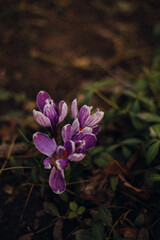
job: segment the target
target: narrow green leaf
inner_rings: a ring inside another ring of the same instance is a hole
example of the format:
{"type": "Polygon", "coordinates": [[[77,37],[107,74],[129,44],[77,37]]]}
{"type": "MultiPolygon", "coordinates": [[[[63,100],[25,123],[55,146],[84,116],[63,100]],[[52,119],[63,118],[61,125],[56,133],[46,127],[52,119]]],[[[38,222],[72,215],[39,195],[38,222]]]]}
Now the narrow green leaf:
{"type": "Polygon", "coordinates": [[[81,229],[75,232],[76,238],[76,240],[93,240],[91,232],[92,231],[81,229]]]}
{"type": "Polygon", "coordinates": [[[94,88],[97,89],[98,89],[104,86],[114,84],[115,82],[115,80],[113,80],[107,79],[109,80],[102,81],[98,81],[93,84],[94,88]]]}
{"type": "Polygon", "coordinates": [[[106,206],[107,205],[100,205],[98,209],[98,212],[100,217],[104,223],[108,226],[112,226],[112,216],[109,210],[106,206]]]}
{"type": "Polygon", "coordinates": [[[122,153],[125,159],[126,157],[127,161],[131,156],[132,154],[131,150],[127,147],[126,146],[122,146],[122,153]]]}
{"type": "Polygon", "coordinates": [[[122,144],[127,145],[136,145],[142,143],[142,140],[137,138],[129,138],[121,142],[122,144]]]}
{"type": "Polygon", "coordinates": [[[63,201],[68,202],[69,198],[68,199],[68,195],[66,191],[59,195],[59,196],[63,201]]]}
{"type": "Polygon", "coordinates": [[[118,178],[114,176],[113,176],[109,178],[110,182],[111,189],[115,192],[117,187],[118,182],[118,178]]]}
{"type": "Polygon", "coordinates": [[[107,152],[103,152],[101,153],[97,156],[94,157],[94,162],[97,166],[101,168],[105,168],[108,162],[110,162],[114,160],[112,156],[107,152]]]}
{"type": "Polygon", "coordinates": [[[123,90],[123,94],[133,98],[136,98],[137,97],[136,93],[133,92],[129,90],[125,90],[124,92],[123,90]]]}
{"type": "Polygon", "coordinates": [[[134,224],[136,224],[134,225],[139,227],[143,225],[145,220],[144,214],[142,213],[140,214],[139,214],[135,220],[134,224]]]}
{"type": "Polygon", "coordinates": [[[98,154],[103,151],[104,151],[104,147],[102,146],[95,146],[94,148],[88,151],[88,153],[92,156],[98,154]]]}
{"type": "Polygon", "coordinates": [[[92,239],[95,240],[104,240],[104,228],[101,223],[93,223],[91,226],[92,235],[92,239]]]}
{"type": "Polygon", "coordinates": [[[93,91],[87,91],[89,92],[85,95],[84,104],[87,104],[88,105],[93,95],[93,91]]]}
{"type": "Polygon", "coordinates": [[[145,182],[148,183],[152,183],[158,181],[160,181],[160,174],[156,173],[152,173],[152,174],[147,175],[145,179],[145,182]]]}
{"type": "Polygon", "coordinates": [[[17,128],[17,130],[21,137],[24,139],[26,143],[30,144],[30,143],[29,139],[28,139],[20,128],[17,128]]]}
{"type": "Polygon", "coordinates": [[[148,106],[152,109],[155,110],[155,106],[153,100],[145,97],[143,96],[142,96],[139,98],[141,102],[148,106]]]}
{"type": "Polygon", "coordinates": [[[75,202],[71,202],[69,203],[69,207],[72,211],[76,212],[78,207],[77,203],[75,202]]]}
{"type": "Polygon", "coordinates": [[[34,182],[37,182],[37,169],[34,169],[34,167],[31,171],[31,176],[34,182]]]}
{"type": "Polygon", "coordinates": [[[72,212],[69,212],[68,218],[71,219],[75,218],[76,216],[77,218],[77,213],[74,211],[70,211],[72,212]]]}
{"type": "Polygon", "coordinates": [[[159,139],[160,137],[160,124],[156,124],[151,127],[151,128],[158,137],[159,139]]]}
{"type": "Polygon", "coordinates": [[[84,206],[80,206],[77,211],[78,216],[79,215],[82,215],[84,213],[85,209],[85,207],[84,206]]]}
{"type": "Polygon", "coordinates": [[[107,148],[107,152],[111,152],[118,148],[118,146],[119,148],[121,144],[115,144],[113,145],[112,145],[107,148]]]}
{"type": "Polygon", "coordinates": [[[153,113],[146,112],[143,112],[136,114],[137,117],[142,120],[146,122],[160,122],[160,116],[157,115],[153,113]]]}
{"type": "Polygon", "coordinates": [[[40,190],[41,197],[43,198],[45,189],[45,183],[44,181],[41,185],[40,190]]]}
{"type": "Polygon", "coordinates": [[[146,156],[146,162],[148,165],[154,160],[157,155],[159,151],[160,145],[160,141],[157,141],[151,145],[148,150],[146,156]]]}
{"type": "Polygon", "coordinates": [[[54,216],[59,217],[60,216],[59,212],[57,208],[53,203],[46,202],[45,201],[43,206],[45,211],[53,215],[54,216]]]}

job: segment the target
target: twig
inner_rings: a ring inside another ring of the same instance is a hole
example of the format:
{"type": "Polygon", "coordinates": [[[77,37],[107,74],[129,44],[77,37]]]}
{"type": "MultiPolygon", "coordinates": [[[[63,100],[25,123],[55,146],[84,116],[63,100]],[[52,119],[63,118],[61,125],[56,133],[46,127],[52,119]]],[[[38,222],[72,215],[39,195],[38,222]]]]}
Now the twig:
{"type": "Polygon", "coordinates": [[[5,168],[0,170],[1,172],[9,170],[20,169],[32,169],[36,167],[34,167],[20,166],[15,166],[17,167],[13,167],[5,168]]]}
{"type": "Polygon", "coordinates": [[[118,110],[119,108],[119,106],[115,103],[114,103],[108,98],[101,93],[97,90],[94,90],[94,93],[99,97],[106,103],[114,108],[114,109],[118,110]]]}
{"type": "Polygon", "coordinates": [[[8,162],[8,161],[10,158],[14,144],[17,137],[17,134],[15,135],[14,136],[11,143],[7,156],[3,164],[1,169],[0,170],[0,175],[1,175],[4,169],[8,162]]]}
{"type": "Polygon", "coordinates": [[[106,239],[106,240],[110,240],[110,237],[117,224],[118,224],[121,219],[124,219],[125,220],[127,215],[132,211],[130,208],[129,210],[121,215],[112,227],[108,236],[106,239]]]}

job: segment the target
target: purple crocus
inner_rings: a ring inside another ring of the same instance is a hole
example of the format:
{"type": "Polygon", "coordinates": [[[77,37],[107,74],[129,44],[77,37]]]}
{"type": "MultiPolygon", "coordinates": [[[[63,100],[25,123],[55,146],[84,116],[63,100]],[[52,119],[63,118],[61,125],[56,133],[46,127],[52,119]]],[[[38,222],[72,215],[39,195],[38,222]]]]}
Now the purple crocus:
{"type": "Polygon", "coordinates": [[[96,143],[96,139],[95,135],[91,133],[87,133],[86,130],[76,134],[77,135],[72,136],[72,128],[70,124],[68,124],[63,127],[62,132],[62,137],[64,142],[64,146],[60,145],[58,147],[54,139],[50,139],[48,135],[44,134],[45,133],[38,132],[33,135],[33,141],[36,147],[39,151],[47,156],[44,160],[43,163],[45,168],[47,169],[51,169],[51,172],[49,178],[49,184],[53,192],[60,194],[64,191],[65,191],[66,185],[64,175],[64,170],[68,165],[68,160],[71,161],[75,161],[75,162],[83,160],[85,156],[84,152],[94,147],[96,143]]]}
{"type": "Polygon", "coordinates": [[[55,129],[57,125],[57,124],[61,123],[65,118],[67,114],[68,110],[67,104],[63,101],[62,100],[59,104],[59,110],[53,100],[50,97],[48,93],[44,91],[40,91],[37,96],[37,104],[40,111],[33,110],[33,115],[35,119],[41,126],[46,127],[51,127],[53,133],[55,129]]]}
{"type": "Polygon", "coordinates": [[[72,114],[75,120],[77,119],[79,120],[75,122],[77,123],[73,123],[76,125],[77,130],[79,130],[79,131],[86,127],[90,127],[92,129],[92,133],[95,134],[97,134],[98,133],[100,129],[99,125],[97,125],[102,119],[104,115],[104,112],[98,110],[95,113],[91,114],[92,106],[83,105],[78,112],[77,99],[73,100],[71,107],[72,114]]]}
{"type": "MultiPolygon", "coordinates": [[[[78,132],[73,123],[72,126],[69,123],[62,128],[62,138],[64,142],[64,146],[67,152],[68,158],[71,161],[81,161],[85,156],[84,152],[94,147],[96,143],[97,140],[95,135],[93,134],[92,133],[92,129],[87,127],[86,126],[83,130],[79,131],[78,132]]],[[[79,121],[75,120],[74,123],[78,122],[79,121]]]]}
{"type": "Polygon", "coordinates": [[[64,169],[67,167],[68,163],[67,159],[66,154],[65,148],[62,146],[57,146],[57,145],[54,139],[50,139],[49,136],[43,133],[39,132],[38,132],[33,135],[33,141],[36,147],[39,151],[47,156],[48,157],[44,159],[43,163],[45,168],[47,169],[51,169],[51,172],[49,178],[49,184],[53,192],[60,194],[65,191],[66,185],[64,175],[64,169]]]}

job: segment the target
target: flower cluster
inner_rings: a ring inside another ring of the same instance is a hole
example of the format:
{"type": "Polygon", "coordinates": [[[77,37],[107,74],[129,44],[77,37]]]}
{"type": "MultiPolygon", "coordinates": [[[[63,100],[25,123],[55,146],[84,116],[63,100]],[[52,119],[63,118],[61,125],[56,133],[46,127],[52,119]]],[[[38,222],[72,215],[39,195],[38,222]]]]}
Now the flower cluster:
{"type": "MultiPolygon", "coordinates": [[[[78,112],[77,100],[75,99],[72,103],[71,108],[72,114],[74,118],[72,125],[68,124],[62,127],[61,135],[63,140],[63,145],[57,145],[55,138],[51,138],[46,134],[38,132],[33,135],[33,141],[36,147],[39,151],[47,156],[43,162],[45,169],[52,169],[49,178],[49,184],[54,193],[60,194],[65,191],[66,186],[64,174],[64,169],[68,166],[68,162],[77,162],[83,160],[85,157],[85,151],[90,149],[94,147],[97,141],[96,136],[100,129],[99,125],[96,125],[103,119],[104,113],[98,109],[94,114],[91,114],[92,107],[85,105],[82,106],[78,112]]],[[[63,100],[59,104],[59,109],[46,91],[40,91],[37,96],[37,104],[40,111],[33,110],[33,115],[35,119],[41,126],[45,127],[49,127],[53,136],[55,135],[57,129],[57,125],[63,121],[67,115],[68,109],[67,105],[63,100]]]]}

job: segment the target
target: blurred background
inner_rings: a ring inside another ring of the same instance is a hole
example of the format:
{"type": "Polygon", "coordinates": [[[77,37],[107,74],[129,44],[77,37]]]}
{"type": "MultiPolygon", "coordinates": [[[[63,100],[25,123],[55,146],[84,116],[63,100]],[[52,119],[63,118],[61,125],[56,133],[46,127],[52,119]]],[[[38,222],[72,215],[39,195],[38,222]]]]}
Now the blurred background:
{"type": "Polygon", "coordinates": [[[151,66],[154,60],[155,51],[159,42],[160,23],[159,14],[159,1],[151,1],[102,0],[94,0],[82,1],[70,0],[24,1],[9,0],[0,2],[0,42],[1,46],[0,57],[0,90],[2,95],[10,91],[14,93],[22,93],[25,97],[34,99],[38,91],[43,89],[50,92],[55,100],[60,100],[61,98],[72,99],[76,94],[80,87],[89,82],[99,81],[110,77],[123,80],[142,74],[142,68],[151,66]]]}

